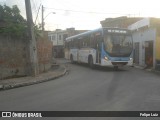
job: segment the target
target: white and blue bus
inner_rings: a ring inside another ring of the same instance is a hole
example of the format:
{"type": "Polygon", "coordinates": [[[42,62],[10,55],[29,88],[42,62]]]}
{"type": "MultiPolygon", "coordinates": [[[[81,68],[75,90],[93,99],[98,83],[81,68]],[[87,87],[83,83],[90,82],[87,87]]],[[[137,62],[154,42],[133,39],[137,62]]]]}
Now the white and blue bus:
{"type": "Polygon", "coordinates": [[[127,29],[115,28],[100,28],[98,29],[89,31],[76,35],[66,38],[65,45],[65,57],[66,59],[70,59],[72,63],[74,62],[83,63],[87,63],[92,68],[94,68],[95,65],[104,66],[114,66],[112,67],[117,68],[120,66],[124,66],[124,65],[128,66],[132,66],[133,64],[133,41],[131,33],[132,32],[127,29]]]}

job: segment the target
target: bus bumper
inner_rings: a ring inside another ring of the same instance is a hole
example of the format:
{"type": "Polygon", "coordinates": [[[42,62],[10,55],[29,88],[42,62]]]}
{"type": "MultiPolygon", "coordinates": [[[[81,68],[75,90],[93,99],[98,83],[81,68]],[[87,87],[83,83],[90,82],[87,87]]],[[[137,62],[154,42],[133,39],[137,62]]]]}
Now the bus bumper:
{"type": "Polygon", "coordinates": [[[128,61],[108,61],[104,59],[102,59],[101,62],[101,66],[133,66],[133,60],[132,59],[128,61]]]}

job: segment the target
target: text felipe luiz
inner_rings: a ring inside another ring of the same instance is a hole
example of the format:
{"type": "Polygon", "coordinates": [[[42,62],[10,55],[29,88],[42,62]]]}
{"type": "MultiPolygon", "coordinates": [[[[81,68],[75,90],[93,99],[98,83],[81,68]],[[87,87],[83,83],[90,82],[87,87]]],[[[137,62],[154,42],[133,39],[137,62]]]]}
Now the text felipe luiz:
{"type": "Polygon", "coordinates": [[[140,113],[140,117],[158,117],[158,113],[140,113]]]}

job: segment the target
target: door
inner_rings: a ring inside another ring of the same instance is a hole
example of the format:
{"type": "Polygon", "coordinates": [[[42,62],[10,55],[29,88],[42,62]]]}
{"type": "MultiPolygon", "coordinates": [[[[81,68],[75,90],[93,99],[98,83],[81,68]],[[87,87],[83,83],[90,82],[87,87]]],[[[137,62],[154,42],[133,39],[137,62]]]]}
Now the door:
{"type": "Polygon", "coordinates": [[[98,34],[95,34],[95,39],[94,37],[96,45],[95,48],[96,46],[96,63],[100,64],[101,62],[101,40],[102,42],[101,38],[101,34],[100,33],[96,33],[98,34]]]}
{"type": "Polygon", "coordinates": [[[134,56],[134,62],[135,64],[139,64],[139,43],[137,42],[135,43],[134,56]]]}
{"type": "Polygon", "coordinates": [[[145,64],[149,67],[153,67],[153,41],[146,41],[145,44],[145,64]]]}

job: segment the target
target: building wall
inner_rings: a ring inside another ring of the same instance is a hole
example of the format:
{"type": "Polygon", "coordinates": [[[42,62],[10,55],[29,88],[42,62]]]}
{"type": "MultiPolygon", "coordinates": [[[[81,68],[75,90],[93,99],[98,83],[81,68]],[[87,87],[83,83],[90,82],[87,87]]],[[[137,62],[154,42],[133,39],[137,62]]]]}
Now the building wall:
{"type": "Polygon", "coordinates": [[[53,31],[48,33],[48,39],[53,42],[53,46],[64,46],[65,42],[65,40],[66,38],[74,35],[79,34],[83,32],[86,32],[88,30],[76,30],[73,28],[69,28],[65,30],[56,29],[58,30],[53,31]]]}
{"type": "Polygon", "coordinates": [[[52,64],[52,56],[53,58],[52,49],[53,47],[52,42],[47,39],[40,39],[40,37],[37,41],[37,50],[38,58],[39,72],[40,73],[44,72],[50,69],[52,64]]]}
{"type": "MultiPolygon", "coordinates": [[[[136,48],[135,43],[139,43],[139,49],[138,47],[139,51],[139,55],[138,59],[139,57],[139,62],[138,62],[140,66],[144,66],[146,65],[145,56],[146,58],[145,54],[146,55],[145,51],[146,52],[145,50],[146,42],[152,41],[153,43],[153,48],[155,48],[156,36],[156,29],[152,28],[150,28],[143,30],[139,30],[133,33],[133,39],[134,45],[134,49],[136,48]]],[[[155,67],[155,49],[153,49],[153,61],[154,59],[153,63],[153,67],[155,67]]]]}
{"type": "Polygon", "coordinates": [[[64,51],[66,52],[64,49],[65,44],[65,40],[66,38],[74,35],[79,34],[88,30],[75,30],[75,28],[69,28],[65,30],[56,29],[58,30],[53,31],[48,33],[48,39],[53,42],[53,48],[52,52],[53,50],[53,55],[54,57],[58,57],[59,58],[64,57],[65,54],[64,51]]]}
{"type": "Polygon", "coordinates": [[[67,38],[66,34],[67,35],[66,31],[62,30],[55,30],[57,31],[49,32],[48,35],[49,40],[53,42],[53,46],[59,46],[59,45],[63,46],[64,45],[65,35],[67,38]]]}
{"type": "Polygon", "coordinates": [[[160,35],[157,35],[156,44],[156,64],[155,68],[158,70],[160,70],[160,35]]]}
{"type": "MultiPolygon", "coordinates": [[[[13,77],[24,76],[29,75],[30,70],[29,53],[28,44],[27,39],[21,39],[5,36],[0,35],[0,80],[3,79],[13,77]]],[[[51,67],[52,53],[52,42],[47,39],[46,40],[42,39],[38,39],[37,42],[37,48],[39,65],[39,69],[40,73],[45,71],[49,69],[51,67]]]]}
{"type": "Polygon", "coordinates": [[[0,35],[0,79],[9,78],[7,77],[16,76],[24,76],[28,74],[29,59],[28,59],[29,57],[27,45],[27,40],[23,39],[18,39],[0,35]]]}
{"type": "Polygon", "coordinates": [[[156,31],[156,38],[157,36],[156,41],[155,49],[156,53],[156,59],[155,57],[156,61],[156,67],[154,67],[158,70],[160,70],[160,18],[151,18],[151,26],[155,28],[156,28],[157,33],[156,31]]]}
{"type": "Polygon", "coordinates": [[[130,25],[142,19],[143,18],[138,18],[134,17],[130,18],[132,17],[121,16],[123,17],[111,18],[107,18],[104,20],[100,22],[102,27],[115,27],[126,28],[130,25]]]}

